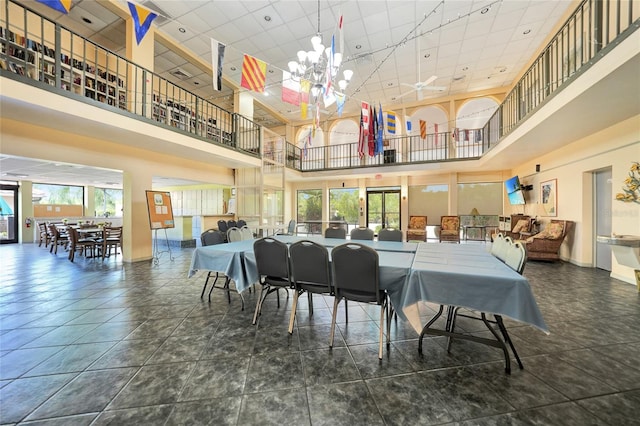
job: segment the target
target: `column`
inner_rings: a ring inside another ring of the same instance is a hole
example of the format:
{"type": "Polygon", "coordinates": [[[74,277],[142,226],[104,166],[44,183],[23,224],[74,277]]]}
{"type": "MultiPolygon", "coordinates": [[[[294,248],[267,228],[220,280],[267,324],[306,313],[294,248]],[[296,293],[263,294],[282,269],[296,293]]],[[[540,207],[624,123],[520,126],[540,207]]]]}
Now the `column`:
{"type": "Polygon", "coordinates": [[[15,220],[19,220],[18,233],[18,241],[21,243],[30,243],[34,241],[35,232],[40,232],[38,231],[33,231],[38,227],[33,216],[34,212],[32,198],[32,181],[20,181],[19,185],[18,194],[19,215],[16,215],[15,220]],[[30,228],[26,228],[25,221],[26,217],[31,219],[31,224],[30,228]]]}
{"type": "Polygon", "coordinates": [[[150,228],[146,199],[146,190],[152,190],[152,174],[144,170],[126,171],[123,172],[123,260],[126,262],[132,262],[144,260],[148,260],[152,258],[152,232],[150,228]]]}
{"type": "Polygon", "coordinates": [[[83,215],[86,217],[96,217],[95,200],[95,186],[84,186],[84,211],[83,215]]]}

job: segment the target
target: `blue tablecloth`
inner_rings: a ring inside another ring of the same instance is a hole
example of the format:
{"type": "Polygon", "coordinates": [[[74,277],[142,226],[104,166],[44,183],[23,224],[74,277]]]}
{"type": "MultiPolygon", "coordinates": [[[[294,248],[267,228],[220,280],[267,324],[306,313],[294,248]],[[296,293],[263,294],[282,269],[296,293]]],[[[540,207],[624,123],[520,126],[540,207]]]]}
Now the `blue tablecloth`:
{"type": "Polygon", "coordinates": [[[418,316],[418,302],[427,301],[439,304],[464,307],[487,313],[499,314],[512,319],[530,324],[547,333],[548,329],[540,312],[529,284],[525,277],[519,274],[490,254],[483,246],[473,245],[421,243],[415,255],[410,272],[399,302],[401,316],[410,321],[416,330],[421,330],[422,325],[418,316]]]}
{"type": "Polygon", "coordinates": [[[315,242],[328,248],[331,248],[345,243],[352,242],[361,244],[370,247],[379,252],[381,251],[404,252],[412,253],[416,252],[418,244],[411,242],[379,241],[342,239],[336,238],[327,238],[320,236],[299,236],[277,235],[274,238],[286,243],[291,244],[303,240],[307,240],[315,242]]]}

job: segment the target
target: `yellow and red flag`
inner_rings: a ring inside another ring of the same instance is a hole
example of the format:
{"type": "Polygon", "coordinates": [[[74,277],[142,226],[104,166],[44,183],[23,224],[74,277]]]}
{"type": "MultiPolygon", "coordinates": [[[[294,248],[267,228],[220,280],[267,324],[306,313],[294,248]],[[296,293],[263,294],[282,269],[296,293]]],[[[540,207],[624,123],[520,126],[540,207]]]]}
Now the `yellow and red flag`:
{"type": "Polygon", "coordinates": [[[426,139],[427,135],[427,125],[426,121],[423,120],[419,120],[420,132],[421,139],[426,139]]]}
{"type": "Polygon", "coordinates": [[[262,93],[265,89],[266,71],[266,63],[254,57],[245,54],[243,62],[242,73],[241,86],[250,90],[262,93]]]}

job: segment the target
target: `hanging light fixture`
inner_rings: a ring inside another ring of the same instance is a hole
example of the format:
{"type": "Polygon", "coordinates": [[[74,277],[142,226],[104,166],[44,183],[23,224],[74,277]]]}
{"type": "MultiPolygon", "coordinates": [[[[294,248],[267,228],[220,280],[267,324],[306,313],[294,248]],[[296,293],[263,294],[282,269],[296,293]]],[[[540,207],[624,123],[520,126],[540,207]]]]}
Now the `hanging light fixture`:
{"type": "MultiPolygon", "coordinates": [[[[311,81],[311,94],[316,99],[327,93],[331,86],[335,86],[342,63],[343,56],[343,52],[335,52],[335,41],[333,38],[329,46],[325,48],[320,30],[320,0],[318,0],[318,13],[317,17],[318,24],[317,33],[311,39],[311,50],[307,51],[302,50],[298,51],[296,60],[289,61],[288,64],[289,71],[295,80],[305,79],[311,81]]],[[[353,70],[343,70],[343,79],[338,79],[337,84],[340,90],[344,91],[348,85],[353,75],[353,70]]]]}

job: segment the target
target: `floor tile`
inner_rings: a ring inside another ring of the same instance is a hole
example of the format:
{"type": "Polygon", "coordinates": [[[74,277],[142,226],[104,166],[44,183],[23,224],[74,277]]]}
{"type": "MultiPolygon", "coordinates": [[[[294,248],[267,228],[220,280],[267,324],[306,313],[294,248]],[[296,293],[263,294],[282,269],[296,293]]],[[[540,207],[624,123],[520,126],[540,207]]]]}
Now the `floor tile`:
{"type": "Polygon", "coordinates": [[[275,426],[286,425],[295,425],[299,426],[310,425],[310,418],[308,409],[300,409],[307,406],[306,394],[298,389],[293,389],[247,395],[243,396],[238,422],[239,425],[271,425],[275,426]]]}

